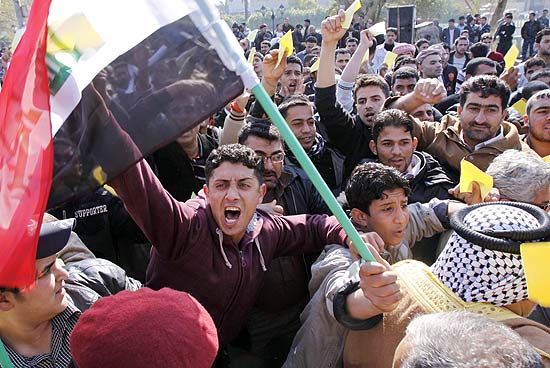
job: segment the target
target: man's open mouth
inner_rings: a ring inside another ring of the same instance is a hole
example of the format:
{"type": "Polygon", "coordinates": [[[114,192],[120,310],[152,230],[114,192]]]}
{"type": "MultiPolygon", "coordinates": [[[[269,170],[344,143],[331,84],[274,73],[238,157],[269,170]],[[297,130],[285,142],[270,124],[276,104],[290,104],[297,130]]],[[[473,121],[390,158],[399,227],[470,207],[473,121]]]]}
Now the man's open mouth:
{"type": "Polygon", "coordinates": [[[230,225],[235,224],[238,220],[240,216],[241,210],[237,207],[226,207],[224,211],[225,219],[226,224],[230,225]]]}

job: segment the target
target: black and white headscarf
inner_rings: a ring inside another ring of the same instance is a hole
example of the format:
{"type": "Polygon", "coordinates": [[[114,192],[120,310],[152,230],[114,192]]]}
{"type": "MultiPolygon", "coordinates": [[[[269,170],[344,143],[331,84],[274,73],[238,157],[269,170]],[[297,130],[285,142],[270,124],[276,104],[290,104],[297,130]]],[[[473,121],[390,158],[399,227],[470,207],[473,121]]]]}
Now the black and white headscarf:
{"type": "MultiPolygon", "coordinates": [[[[466,302],[487,302],[498,306],[502,306],[521,301],[528,297],[525,277],[520,256],[518,255],[489,250],[469,242],[453,232],[444,249],[432,267],[432,272],[447,286],[466,302]]],[[[492,229],[497,230],[518,230],[533,229],[539,226],[538,221],[530,214],[518,208],[504,205],[482,206],[467,214],[464,220],[464,224],[474,230],[492,229]]]]}

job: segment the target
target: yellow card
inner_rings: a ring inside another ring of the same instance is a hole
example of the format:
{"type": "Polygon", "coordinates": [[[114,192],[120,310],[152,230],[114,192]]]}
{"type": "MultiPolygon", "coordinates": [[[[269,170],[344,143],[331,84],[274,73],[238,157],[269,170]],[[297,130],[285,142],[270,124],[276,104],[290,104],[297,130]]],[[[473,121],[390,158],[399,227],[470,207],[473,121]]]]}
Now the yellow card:
{"type": "Polygon", "coordinates": [[[480,187],[481,194],[481,198],[484,199],[489,193],[493,186],[493,178],[489,175],[482,171],[473,164],[467,160],[463,159],[461,162],[460,185],[460,192],[472,193],[472,186],[474,181],[478,183],[480,187]]]}
{"type": "Polygon", "coordinates": [[[258,32],[258,29],[257,29],[250,31],[246,38],[251,42],[255,42],[254,41],[258,32]]]}
{"type": "Polygon", "coordinates": [[[293,45],[292,32],[290,29],[284,36],[280,38],[279,43],[279,47],[278,60],[275,67],[276,68],[278,67],[282,59],[285,52],[286,50],[287,52],[287,57],[291,55],[293,52],[293,45]]]}
{"type": "Polygon", "coordinates": [[[529,299],[539,304],[544,307],[550,307],[550,287],[549,283],[550,279],[550,269],[548,266],[548,259],[550,259],[550,242],[540,242],[538,243],[523,243],[520,247],[520,251],[527,284],[529,299]]]}
{"type": "Polygon", "coordinates": [[[519,50],[515,45],[516,44],[512,44],[512,45],[504,57],[506,70],[508,70],[515,65],[516,60],[519,55],[520,51],[519,50]]]}
{"type": "Polygon", "coordinates": [[[311,65],[310,70],[310,72],[315,72],[319,69],[320,59],[321,58],[317,58],[315,62],[311,65]]]}
{"type": "Polygon", "coordinates": [[[362,59],[361,64],[366,63],[364,62],[368,61],[369,55],[369,49],[367,49],[365,54],[362,59]]]}
{"type": "Polygon", "coordinates": [[[349,29],[351,25],[353,19],[353,15],[361,8],[361,4],[360,0],[355,0],[348,8],[345,12],[345,19],[343,23],[342,24],[342,28],[349,29]]]}
{"type": "Polygon", "coordinates": [[[386,33],[386,29],[385,22],[383,21],[378,23],[377,23],[372,26],[369,28],[368,29],[375,37],[386,33]]]}
{"type": "Polygon", "coordinates": [[[383,62],[387,65],[390,70],[393,66],[398,55],[390,51],[388,52],[387,52],[383,62]]]}
{"type": "Polygon", "coordinates": [[[249,56],[248,59],[248,63],[252,65],[254,61],[254,57],[256,52],[256,48],[254,47],[253,46],[250,50],[249,56]]]}
{"type": "Polygon", "coordinates": [[[526,111],[526,102],[523,98],[519,100],[512,106],[512,107],[516,109],[521,115],[525,115],[526,111]]]}
{"type": "Polygon", "coordinates": [[[542,158],[543,161],[547,163],[550,163],[550,155],[548,156],[546,156],[542,158]]]}

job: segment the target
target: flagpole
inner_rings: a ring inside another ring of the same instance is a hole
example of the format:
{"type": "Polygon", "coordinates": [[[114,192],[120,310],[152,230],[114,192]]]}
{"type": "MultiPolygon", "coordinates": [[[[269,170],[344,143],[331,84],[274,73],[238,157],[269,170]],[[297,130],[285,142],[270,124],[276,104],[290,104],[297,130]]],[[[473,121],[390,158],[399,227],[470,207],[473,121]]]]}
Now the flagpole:
{"type": "Polygon", "coordinates": [[[250,88],[274,125],[278,128],[285,142],[322,197],[349,237],[364,260],[375,262],[375,259],[361,238],[359,234],[345,213],[298,141],[288,126],[286,122],[265,90],[251,67],[247,62],[235,38],[229,29],[228,25],[217,16],[213,7],[205,0],[196,1],[207,24],[202,27],[206,35],[213,30],[217,39],[214,43],[223,48],[225,52],[217,49],[218,52],[222,52],[225,57],[221,58],[228,67],[233,69],[243,80],[245,87],[250,88]]]}

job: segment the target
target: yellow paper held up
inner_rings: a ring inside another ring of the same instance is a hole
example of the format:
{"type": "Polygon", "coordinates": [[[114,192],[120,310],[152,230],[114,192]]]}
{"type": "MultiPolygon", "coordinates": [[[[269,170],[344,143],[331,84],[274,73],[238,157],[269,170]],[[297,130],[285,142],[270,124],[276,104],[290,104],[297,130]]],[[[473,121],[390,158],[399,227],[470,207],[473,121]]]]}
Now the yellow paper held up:
{"type": "Polygon", "coordinates": [[[398,55],[390,51],[388,52],[387,52],[383,62],[391,69],[393,66],[398,55]]]}
{"type": "Polygon", "coordinates": [[[367,49],[365,53],[365,54],[362,59],[361,64],[365,63],[368,60],[369,56],[369,49],[367,49]]]}
{"type": "Polygon", "coordinates": [[[348,8],[345,12],[345,19],[343,23],[342,24],[342,28],[349,29],[351,25],[353,19],[353,15],[361,8],[361,4],[360,0],[355,0],[348,8]]]}
{"type": "Polygon", "coordinates": [[[547,163],[550,163],[550,155],[548,156],[546,156],[542,158],[543,161],[547,163]]]}
{"type": "Polygon", "coordinates": [[[460,192],[472,193],[473,187],[473,182],[477,182],[479,184],[481,197],[483,199],[488,195],[493,186],[493,178],[489,175],[482,171],[473,164],[467,160],[463,159],[461,162],[460,185],[460,192]]]}
{"type": "Polygon", "coordinates": [[[524,99],[523,98],[519,100],[512,106],[512,107],[518,111],[521,115],[525,115],[526,111],[526,103],[524,99]]]}
{"type": "Polygon", "coordinates": [[[311,65],[310,70],[310,72],[315,72],[319,69],[320,59],[321,58],[317,58],[315,62],[311,65]]]}
{"type": "Polygon", "coordinates": [[[248,38],[249,42],[254,42],[255,39],[258,32],[258,29],[253,29],[255,30],[250,31],[246,38],[247,40],[248,38]]]}
{"type": "Polygon", "coordinates": [[[254,57],[256,52],[256,48],[254,47],[253,46],[250,50],[250,51],[248,59],[248,63],[252,65],[254,62],[254,57]]]}
{"type": "Polygon", "coordinates": [[[375,37],[386,33],[386,29],[385,22],[383,21],[378,23],[377,23],[367,29],[375,36],[375,37]]]}
{"type": "Polygon", "coordinates": [[[550,307],[550,287],[548,283],[550,279],[550,269],[548,266],[548,261],[550,258],[550,242],[539,242],[537,243],[525,243],[521,244],[520,249],[525,276],[526,277],[529,299],[539,304],[544,307],[550,307]]]}
{"type": "Polygon", "coordinates": [[[279,43],[279,48],[278,59],[275,67],[276,69],[279,65],[284,55],[285,51],[288,53],[286,55],[287,57],[291,55],[293,51],[293,45],[292,32],[290,29],[284,36],[280,38],[279,43]]]}
{"type": "Polygon", "coordinates": [[[519,50],[515,44],[512,44],[512,45],[504,57],[506,70],[508,70],[515,65],[516,60],[519,55],[520,51],[519,50]]]}

